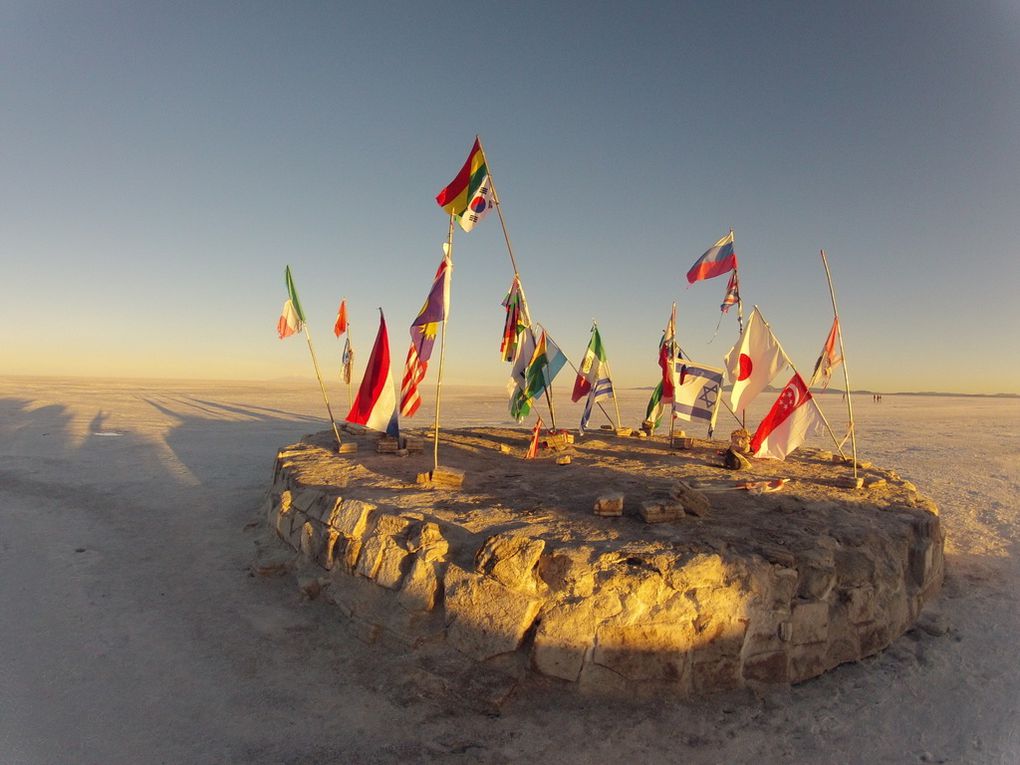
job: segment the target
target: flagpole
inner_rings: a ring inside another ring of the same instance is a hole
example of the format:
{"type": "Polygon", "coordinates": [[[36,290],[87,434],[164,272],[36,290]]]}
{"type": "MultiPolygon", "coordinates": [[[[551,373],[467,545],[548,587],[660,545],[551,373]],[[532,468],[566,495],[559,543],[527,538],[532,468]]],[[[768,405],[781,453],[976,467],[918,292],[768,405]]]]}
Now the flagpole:
{"type": "MultiPolygon", "coordinates": [[[[799,373],[791,359],[786,353],[776,335],[772,332],[771,327],[756,304],[753,311],[757,311],[762,320],[779,349],[786,362],[793,370],[795,374],[799,376],[799,373]]],[[[810,399],[833,440],[840,455],[844,460],[846,457],[839,442],[828,421],[814,397],[810,399]]]]}
{"type": "Polygon", "coordinates": [[[842,335],[842,326],[839,319],[831,276],[824,248],[820,252],[826,275],[835,318],[837,325],[845,384],[847,405],[853,456],[853,476],[856,482],[858,475],[857,452],[851,390],[842,335]]]}
{"type": "MultiPolygon", "coordinates": [[[[440,358],[439,368],[437,377],[434,431],[434,471],[438,470],[438,452],[440,421],[440,405],[441,387],[445,356],[445,346],[448,306],[445,306],[442,327],[440,358]]],[[[452,269],[452,261],[454,226],[455,217],[451,212],[449,223],[448,237],[446,257],[449,261],[447,267],[452,269]]],[[[452,279],[452,272],[444,278],[452,279]]]]}
{"type": "MultiPolygon", "coordinates": [[[[348,409],[350,409],[353,405],[353,394],[352,389],[353,369],[350,369],[348,374],[346,374],[347,379],[348,409]]],[[[346,343],[352,358],[351,365],[352,367],[353,359],[353,343],[351,343],[351,324],[348,322],[346,343]]]]}
{"type": "MultiPolygon", "coordinates": [[[[612,385],[612,393],[616,415],[616,426],[618,430],[622,428],[622,424],[618,402],[615,390],[615,385],[612,385]]],[[[605,363],[607,372],[611,381],[613,376],[612,375],[610,366],[608,360],[608,354],[606,354],[606,359],[605,363]]],[[[600,402],[595,402],[600,404],[600,407],[612,423],[612,421],[605,409],[601,406],[600,402]]],[[[597,330],[597,322],[593,317],[593,331],[597,330]]]]}
{"type": "MultiPolygon", "coordinates": [[[[612,422],[612,418],[608,411],[604,408],[600,401],[595,401],[596,405],[600,408],[610,422],[612,422]]],[[[564,352],[564,357],[566,361],[572,368],[575,374],[580,374],[579,370],[564,352]]],[[[614,396],[615,398],[615,391],[614,396]]],[[[608,368],[608,362],[607,365],[608,368]]]]}
{"type": "MultiPolygon", "coordinates": [[[[475,136],[484,157],[490,185],[492,189],[493,200],[500,220],[502,229],[515,276],[519,277],[519,273],[504,217],[502,212],[500,199],[494,182],[494,178],[491,165],[489,161],[479,135],[475,136]]],[[[522,301],[523,299],[523,286],[522,288],[522,301]]]]}
{"type": "Polygon", "coordinates": [[[333,415],[314,350],[310,333],[307,322],[304,322],[304,329],[307,341],[316,375],[324,400],[336,440],[338,449],[341,447],[341,438],[333,415]]]}
{"type": "MultiPolygon", "coordinates": [[[[735,277],[735,284],[737,291],[738,324],[739,335],[743,333],[743,324],[742,299],[740,294],[739,277],[739,271],[736,265],[734,269],[735,277]]],[[[734,232],[732,227],[730,227],[731,238],[734,232]]]]}

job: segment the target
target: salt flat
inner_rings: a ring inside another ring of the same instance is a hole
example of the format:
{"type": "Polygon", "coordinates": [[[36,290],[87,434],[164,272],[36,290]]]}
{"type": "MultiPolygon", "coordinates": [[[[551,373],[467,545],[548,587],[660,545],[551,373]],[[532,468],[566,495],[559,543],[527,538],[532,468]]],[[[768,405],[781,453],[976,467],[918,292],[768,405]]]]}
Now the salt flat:
{"type": "MultiPolygon", "coordinates": [[[[5,763],[294,762],[513,762],[544,757],[561,762],[889,762],[1015,763],[1020,760],[1020,674],[1015,647],[1020,625],[1020,523],[1016,514],[1020,482],[1020,401],[927,397],[855,397],[861,457],[898,471],[938,502],[947,534],[945,588],[917,628],[874,657],[766,698],[726,697],[693,704],[609,704],[561,694],[523,694],[506,703],[500,717],[487,717],[449,697],[425,698],[392,667],[391,650],[364,644],[334,609],[299,598],[291,580],[250,577],[254,533],[244,526],[257,519],[277,447],[325,426],[319,392],[313,383],[258,383],[0,378],[0,761],[5,763]]],[[[507,423],[500,389],[444,388],[444,422],[450,426],[507,423]]],[[[620,397],[625,426],[641,421],[648,391],[627,391],[620,397]]],[[[564,385],[556,416],[560,425],[574,428],[581,409],[568,403],[564,385]]],[[[820,399],[836,430],[845,428],[838,395],[820,399]]],[[[330,394],[339,415],[347,396],[338,388],[330,394]]],[[[759,401],[748,421],[754,423],[771,402],[759,401]]],[[[718,433],[727,433],[735,423],[721,414],[718,433]]],[[[427,399],[416,424],[432,419],[427,399]]]]}

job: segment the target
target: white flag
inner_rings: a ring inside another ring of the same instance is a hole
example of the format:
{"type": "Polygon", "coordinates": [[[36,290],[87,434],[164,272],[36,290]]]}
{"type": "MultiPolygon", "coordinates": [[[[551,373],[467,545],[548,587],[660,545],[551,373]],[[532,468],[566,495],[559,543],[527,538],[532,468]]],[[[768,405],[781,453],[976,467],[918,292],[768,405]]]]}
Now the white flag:
{"type": "Polygon", "coordinates": [[[751,440],[751,449],[756,457],[766,457],[782,460],[804,442],[809,434],[820,430],[822,423],[816,404],[801,377],[796,372],[779,395],[769,412],[758,427],[751,440]]]}
{"type": "Polygon", "coordinates": [[[732,409],[736,412],[746,409],[752,401],[786,365],[779,343],[756,309],[752,313],[738,343],[732,348],[725,358],[728,376],[733,386],[730,395],[732,409]]]}

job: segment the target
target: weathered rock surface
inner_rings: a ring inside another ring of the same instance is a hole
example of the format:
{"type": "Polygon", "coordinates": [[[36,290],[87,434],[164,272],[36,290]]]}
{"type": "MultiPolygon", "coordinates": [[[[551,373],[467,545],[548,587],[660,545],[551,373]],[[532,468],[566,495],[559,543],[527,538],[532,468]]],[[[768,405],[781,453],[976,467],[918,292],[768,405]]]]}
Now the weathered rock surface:
{"type": "MultiPolygon", "coordinates": [[[[381,630],[411,646],[424,637],[437,638],[473,661],[495,666],[516,655],[533,671],[597,693],[625,693],[647,686],[686,696],[748,686],[757,687],[801,681],[884,648],[916,621],[924,602],[937,593],[943,578],[943,534],[934,504],[893,472],[866,466],[866,492],[839,488],[847,469],[824,452],[797,451],[785,462],[751,460],[741,472],[741,481],[790,478],[782,492],[757,496],[735,489],[734,474],[718,463],[727,443],[693,440],[691,448],[678,453],[656,438],[576,441],[570,471],[556,468],[554,453],[526,462],[510,455],[524,453],[530,431],[480,429],[444,432],[443,462],[465,480],[462,488],[416,484],[416,476],[429,468],[425,456],[378,453],[370,434],[348,434],[358,451],[340,455],[331,450],[330,433],[308,438],[279,452],[266,513],[268,528],[301,559],[320,568],[320,578],[306,586],[375,633],[381,630]],[[598,510],[623,516],[607,518],[591,513],[598,510]]],[[[256,569],[273,573],[293,568],[286,560],[256,569]]]]}

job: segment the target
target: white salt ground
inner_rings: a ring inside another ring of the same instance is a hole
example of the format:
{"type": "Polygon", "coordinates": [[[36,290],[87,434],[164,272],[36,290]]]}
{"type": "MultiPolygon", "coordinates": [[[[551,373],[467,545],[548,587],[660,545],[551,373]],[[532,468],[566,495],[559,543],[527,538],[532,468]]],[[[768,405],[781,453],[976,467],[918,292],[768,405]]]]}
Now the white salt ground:
{"type": "MultiPolygon", "coordinates": [[[[763,699],[744,695],[683,703],[605,703],[563,694],[518,693],[492,718],[448,697],[424,698],[402,674],[408,666],[389,647],[363,644],[333,607],[300,599],[291,579],[249,577],[255,533],[245,525],[255,520],[278,446],[325,427],[316,385],[0,378],[0,763],[201,763],[452,762],[913,763],[1020,763],[1020,545],[1017,501],[1020,479],[1020,401],[888,396],[878,405],[868,396],[855,397],[861,458],[898,470],[938,502],[948,537],[946,586],[915,628],[881,654],[763,699]]],[[[505,410],[499,390],[444,389],[444,423],[451,426],[504,422],[505,410]]],[[[621,399],[625,425],[640,422],[648,392],[626,392],[621,399]]],[[[837,430],[846,428],[839,395],[821,399],[837,430]]],[[[574,427],[580,410],[559,396],[559,424],[574,427]]],[[[344,411],[345,393],[334,391],[334,411],[344,411]]],[[[748,420],[754,423],[770,402],[760,401],[748,420]]],[[[718,431],[727,434],[734,422],[726,414],[718,431]]],[[[427,400],[418,423],[432,419],[427,400]]]]}

